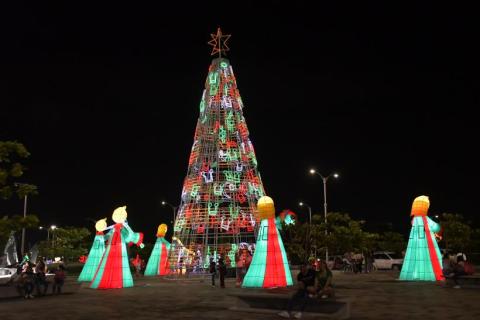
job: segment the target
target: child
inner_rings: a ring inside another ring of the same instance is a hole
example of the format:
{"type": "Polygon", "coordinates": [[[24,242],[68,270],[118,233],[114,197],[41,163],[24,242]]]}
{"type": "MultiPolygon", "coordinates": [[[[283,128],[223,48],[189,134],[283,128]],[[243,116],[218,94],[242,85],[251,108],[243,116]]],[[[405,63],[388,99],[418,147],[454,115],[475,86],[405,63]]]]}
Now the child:
{"type": "Polygon", "coordinates": [[[52,293],[55,294],[55,291],[58,295],[59,294],[61,293],[61,289],[64,283],[65,277],[65,267],[61,264],[56,270],[54,273],[55,273],[53,287],[52,293]]]}

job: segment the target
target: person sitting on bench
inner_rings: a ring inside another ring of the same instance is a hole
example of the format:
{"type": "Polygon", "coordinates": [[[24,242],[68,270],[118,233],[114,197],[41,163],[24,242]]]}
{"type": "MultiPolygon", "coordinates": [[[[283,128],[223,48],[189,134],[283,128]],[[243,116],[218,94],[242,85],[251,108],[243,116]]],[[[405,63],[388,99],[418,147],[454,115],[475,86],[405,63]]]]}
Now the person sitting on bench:
{"type": "Polygon", "coordinates": [[[315,287],[318,297],[323,299],[335,296],[334,295],[334,291],[332,287],[332,282],[333,274],[329,269],[326,263],[322,260],[319,265],[315,273],[315,287]]]}
{"type": "Polygon", "coordinates": [[[297,305],[299,306],[299,311],[293,313],[293,318],[299,319],[302,317],[302,313],[304,309],[308,299],[309,295],[315,293],[315,287],[314,289],[315,279],[315,271],[312,269],[310,264],[306,265],[302,265],[300,272],[297,277],[298,284],[298,288],[296,292],[290,299],[287,306],[287,310],[279,313],[278,315],[285,318],[289,318],[292,313],[293,308],[297,305]]]}
{"type": "Polygon", "coordinates": [[[444,269],[444,275],[446,279],[452,279],[456,285],[452,288],[459,289],[460,287],[458,281],[458,277],[465,275],[466,275],[465,271],[464,262],[463,256],[457,256],[457,261],[451,265],[449,269],[444,269]]]}

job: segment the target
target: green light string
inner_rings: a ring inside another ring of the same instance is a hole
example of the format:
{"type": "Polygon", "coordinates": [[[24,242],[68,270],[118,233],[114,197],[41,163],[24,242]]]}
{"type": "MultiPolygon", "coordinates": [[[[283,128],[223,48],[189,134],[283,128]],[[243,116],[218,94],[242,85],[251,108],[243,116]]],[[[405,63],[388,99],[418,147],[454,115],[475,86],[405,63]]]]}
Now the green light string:
{"type": "Polygon", "coordinates": [[[223,144],[226,143],[226,136],[227,134],[225,129],[223,125],[220,125],[219,130],[219,138],[223,144]]]}
{"type": "Polygon", "coordinates": [[[226,153],[226,160],[229,161],[238,161],[239,152],[235,149],[228,149],[226,153]]]}
{"type": "Polygon", "coordinates": [[[239,207],[236,207],[232,204],[230,204],[229,207],[230,216],[234,219],[236,219],[238,217],[240,209],[239,207]]]}
{"type": "Polygon", "coordinates": [[[219,196],[221,196],[223,194],[224,186],[225,185],[221,184],[214,183],[213,189],[214,195],[219,196]]]}
{"type": "Polygon", "coordinates": [[[233,113],[231,110],[227,115],[225,119],[228,131],[232,132],[235,131],[235,123],[233,113]]]}
{"type": "Polygon", "coordinates": [[[214,203],[208,202],[208,215],[212,216],[216,216],[218,212],[219,203],[218,202],[214,203]]]}
{"type": "Polygon", "coordinates": [[[227,181],[233,183],[240,183],[241,172],[234,172],[226,170],[226,171],[223,172],[225,176],[226,180],[227,181]]]}
{"type": "Polygon", "coordinates": [[[230,262],[231,267],[235,267],[236,265],[235,256],[237,249],[237,245],[235,244],[231,244],[231,249],[228,254],[228,256],[230,259],[231,264],[230,262]]]}
{"type": "Polygon", "coordinates": [[[198,192],[200,188],[201,187],[195,184],[192,187],[192,189],[190,193],[190,195],[193,199],[194,198],[198,195],[198,192]]]}
{"type": "Polygon", "coordinates": [[[208,75],[209,80],[210,90],[210,95],[213,96],[217,94],[218,90],[219,83],[218,82],[218,72],[213,72],[208,75]]]}
{"type": "Polygon", "coordinates": [[[249,154],[249,158],[250,158],[255,168],[256,166],[257,168],[257,162],[256,157],[254,153],[255,152],[250,152],[249,154]]]}

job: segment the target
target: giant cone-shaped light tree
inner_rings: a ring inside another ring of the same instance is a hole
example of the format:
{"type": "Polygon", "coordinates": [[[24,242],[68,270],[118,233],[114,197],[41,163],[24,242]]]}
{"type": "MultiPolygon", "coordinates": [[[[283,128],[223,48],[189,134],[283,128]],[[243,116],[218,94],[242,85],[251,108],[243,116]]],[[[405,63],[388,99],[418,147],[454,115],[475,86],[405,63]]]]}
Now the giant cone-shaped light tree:
{"type": "Polygon", "coordinates": [[[165,275],[169,273],[168,262],[168,252],[170,248],[170,243],[165,239],[165,235],[167,231],[167,224],[161,224],[158,228],[157,235],[157,239],[149,259],[145,270],[144,275],[147,276],[165,275]]]}
{"type": "Polygon", "coordinates": [[[259,287],[268,288],[289,286],[293,284],[286,254],[281,236],[277,227],[275,216],[275,210],[273,201],[270,197],[264,196],[258,200],[258,215],[261,220],[254,254],[249,269],[243,280],[242,287],[259,287]]]}
{"type": "Polygon", "coordinates": [[[435,236],[440,230],[440,225],[427,217],[427,214],[430,203],[427,196],[420,196],[415,199],[412,206],[412,227],[409,239],[408,245],[400,275],[400,280],[427,281],[438,281],[443,279],[441,255],[435,236]]]}
{"type": "Polygon", "coordinates": [[[89,282],[93,280],[96,271],[103,256],[105,249],[105,242],[104,235],[103,231],[107,228],[106,218],[100,220],[96,222],[95,226],[96,230],[96,235],[94,239],[93,244],[88,255],[88,257],[80,275],[78,279],[80,282],[84,281],[89,282]]]}
{"type": "Polygon", "coordinates": [[[170,260],[171,269],[178,271],[188,266],[196,270],[208,268],[210,258],[217,259],[221,254],[228,267],[235,267],[235,255],[240,248],[249,248],[255,241],[256,216],[256,201],[264,194],[264,188],[258,171],[256,158],[243,113],[243,105],[230,61],[223,57],[228,48],[226,45],[229,35],[223,35],[219,28],[217,34],[213,34],[210,43],[213,47],[212,55],[218,55],[210,65],[199,107],[199,116],[189,159],[187,174],[184,181],[180,205],[176,215],[170,260]]]}
{"type": "Polygon", "coordinates": [[[112,215],[112,219],[116,224],[106,228],[111,230],[105,236],[108,240],[105,251],[91,283],[90,287],[96,289],[109,289],[129,287],[133,287],[133,281],[128,256],[126,244],[135,244],[143,249],[143,234],[134,232],[127,223],[127,215],[126,206],[115,209],[112,215]]]}

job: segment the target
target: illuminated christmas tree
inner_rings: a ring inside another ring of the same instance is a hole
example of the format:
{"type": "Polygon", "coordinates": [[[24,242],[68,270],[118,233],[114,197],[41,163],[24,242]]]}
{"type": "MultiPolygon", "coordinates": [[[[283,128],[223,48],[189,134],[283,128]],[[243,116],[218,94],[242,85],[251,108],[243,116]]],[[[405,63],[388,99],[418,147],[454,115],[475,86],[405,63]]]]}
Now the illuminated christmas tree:
{"type": "Polygon", "coordinates": [[[112,219],[115,223],[115,225],[108,227],[109,233],[105,236],[108,240],[106,248],[101,261],[97,269],[93,280],[90,285],[91,288],[98,289],[108,289],[129,287],[133,287],[133,281],[128,256],[126,244],[135,244],[143,249],[143,233],[134,233],[126,221],[127,217],[126,206],[115,209],[112,215],[112,219]]]}
{"type": "Polygon", "coordinates": [[[105,249],[105,241],[103,232],[107,227],[106,218],[100,220],[96,222],[95,226],[96,230],[96,235],[94,239],[93,244],[88,255],[88,257],[80,275],[78,279],[79,282],[86,281],[91,282],[93,279],[96,271],[103,256],[105,249]]]}
{"type": "Polygon", "coordinates": [[[259,287],[268,288],[289,286],[293,284],[287,258],[282,239],[277,227],[277,222],[275,218],[275,210],[273,201],[270,197],[264,196],[258,200],[258,214],[261,221],[256,244],[256,248],[250,266],[241,287],[259,287]]]}
{"type": "Polygon", "coordinates": [[[261,178],[257,168],[257,161],[243,113],[243,104],[237,86],[232,67],[227,59],[222,56],[228,49],[226,43],[231,35],[223,35],[219,28],[216,34],[212,34],[212,40],[208,43],[213,46],[212,55],[219,54],[211,63],[199,107],[199,115],[188,165],[188,170],[184,182],[179,209],[175,221],[170,262],[171,268],[177,271],[189,266],[196,270],[201,270],[208,267],[210,257],[216,258],[222,254],[228,267],[235,267],[235,255],[239,249],[251,247],[255,240],[256,215],[256,201],[265,194],[261,178]]]}
{"type": "Polygon", "coordinates": [[[429,281],[444,280],[442,269],[442,264],[440,251],[434,234],[440,231],[440,225],[436,223],[427,216],[428,209],[430,204],[428,197],[424,196],[420,196],[415,199],[412,206],[412,227],[406,252],[400,276],[400,280],[429,281]]]}
{"type": "Polygon", "coordinates": [[[157,236],[157,240],[152,251],[145,270],[144,275],[147,276],[165,275],[169,273],[168,262],[168,252],[170,248],[170,243],[164,238],[167,231],[167,224],[162,224],[158,227],[157,236]]]}

